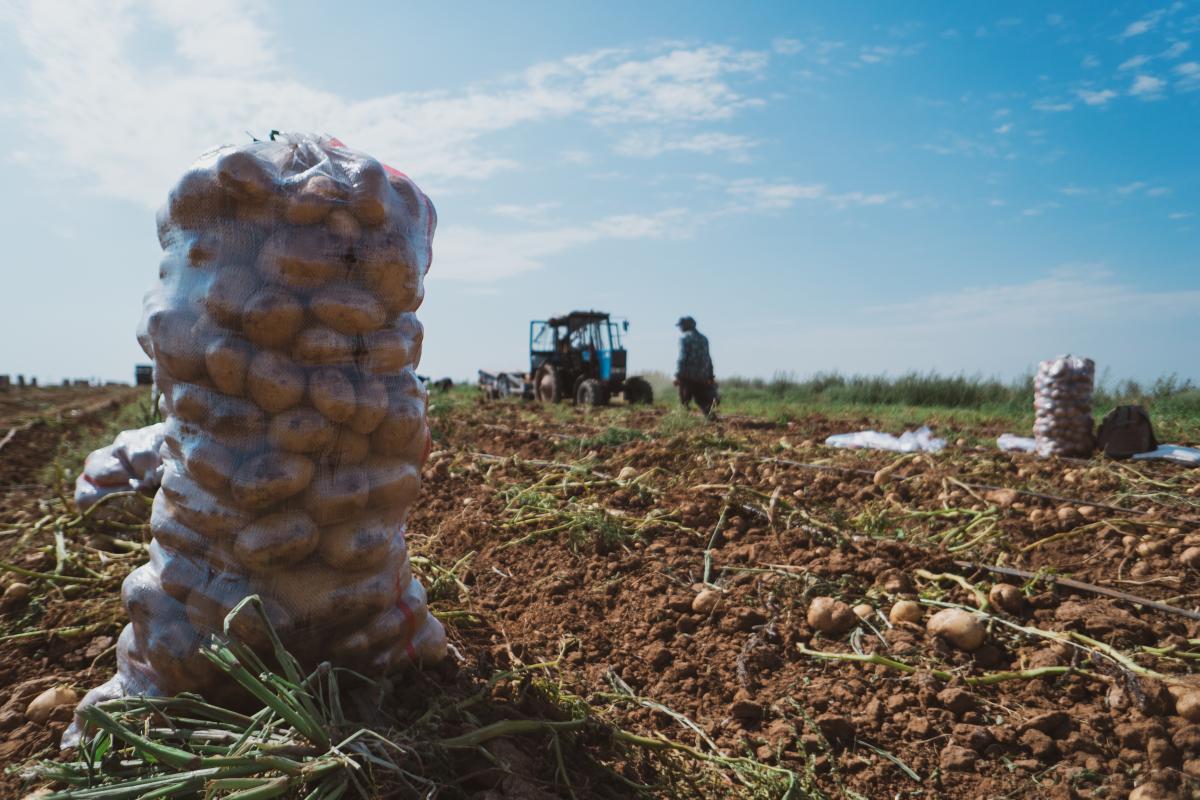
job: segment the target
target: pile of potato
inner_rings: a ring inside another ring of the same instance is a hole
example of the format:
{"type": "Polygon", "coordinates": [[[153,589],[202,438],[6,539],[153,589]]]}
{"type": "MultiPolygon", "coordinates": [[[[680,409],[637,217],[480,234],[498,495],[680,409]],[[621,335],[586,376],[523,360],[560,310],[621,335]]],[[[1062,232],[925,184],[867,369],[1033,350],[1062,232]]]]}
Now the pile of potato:
{"type": "MultiPolygon", "coordinates": [[[[182,177],[159,216],[159,238],[164,250],[157,287],[147,295],[139,340],[153,361],[166,416],[161,489],[153,502],[151,559],[123,582],[123,602],[132,621],[119,638],[117,684],[106,693],[213,691],[215,672],[196,650],[242,598],[258,593],[285,645],[306,663],[325,660],[375,675],[407,663],[436,661],[445,655],[445,630],[427,610],[424,590],[411,574],[403,531],[429,448],[426,392],[415,374],[424,333],[414,314],[421,302],[436,216],[432,205],[408,178],[328,138],[292,136],[209,152],[182,177]]],[[[263,626],[247,611],[235,623],[233,633],[252,643],[263,641],[263,626]]]]}
{"type": "Polygon", "coordinates": [[[1092,400],[1095,366],[1091,359],[1067,355],[1041,362],[1038,368],[1034,384],[1035,397],[1034,401],[1035,413],[1034,434],[1037,453],[1041,455],[1089,456],[1094,448],[1092,400]]]}

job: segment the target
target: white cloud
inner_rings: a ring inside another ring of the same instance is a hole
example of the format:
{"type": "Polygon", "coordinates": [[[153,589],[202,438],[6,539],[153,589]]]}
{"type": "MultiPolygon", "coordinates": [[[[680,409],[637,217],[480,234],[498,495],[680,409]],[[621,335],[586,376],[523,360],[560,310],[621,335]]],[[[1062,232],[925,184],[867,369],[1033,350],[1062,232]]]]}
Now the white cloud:
{"type": "Polygon", "coordinates": [[[1118,67],[1118,71],[1125,71],[1139,68],[1151,60],[1148,56],[1142,55],[1136,55],[1121,63],[1118,67]]]}
{"type": "Polygon", "coordinates": [[[1122,33],[1120,38],[1125,39],[1142,35],[1151,31],[1162,17],[1164,12],[1160,8],[1129,24],[1122,33]]]}
{"type": "Polygon", "coordinates": [[[589,223],[523,231],[485,230],[475,227],[448,225],[438,231],[438,243],[429,279],[477,283],[488,283],[542,269],[549,259],[574,249],[605,240],[684,238],[691,235],[695,224],[687,210],[676,208],[649,214],[629,214],[608,216],[589,223]]]}
{"type": "Polygon", "coordinates": [[[1081,67],[1088,69],[1098,68],[1101,63],[1099,59],[1093,55],[1088,54],[1084,56],[1081,62],[1081,67]]]}
{"type": "Polygon", "coordinates": [[[613,149],[620,155],[642,158],[652,158],[667,152],[684,152],[708,155],[723,153],[729,156],[733,161],[748,161],[748,151],[759,143],[746,136],[717,132],[702,133],[672,139],[667,137],[661,131],[649,130],[631,133],[617,142],[613,149]]]}
{"type": "Polygon", "coordinates": [[[1005,123],[995,128],[994,131],[996,133],[1002,135],[1008,134],[1014,127],[1013,123],[1005,123]]]}
{"type": "Polygon", "coordinates": [[[1117,92],[1107,89],[1095,91],[1093,90],[1077,90],[1076,93],[1085,104],[1091,106],[1101,106],[1106,105],[1109,101],[1118,96],[1117,92]]]}
{"type": "Polygon", "coordinates": [[[1172,212],[1168,214],[1168,219],[1178,221],[1181,220],[1188,219],[1194,216],[1193,212],[1172,212]]]}
{"type": "Polygon", "coordinates": [[[755,79],[766,66],[767,54],[715,45],[673,48],[650,53],[610,49],[534,65],[519,73],[465,90],[390,94],[353,100],[304,83],[287,73],[259,17],[232,0],[190,8],[163,0],[143,0],[122,4],[38,0],[11,16],[29,60],[25,98],[9,110],[28,128],[36,156],[63,164],[62,173],[85,177],[93,190],[154,207],[193,157],[219,143],[242,139],[246,129],[262,134],[269,129],[328,131],[355,147],[383,156],[424,185],[449,180],[479,180],[518,166],[510,154],[485,147],[483,140],[491,133],[571,115],[602,127],[629,122],[678,125],[728,119],[741,109],[763,103],[734,87],[734,81],[755,79]],[[164,66],[145,69],[136,34],[148,22],[158,23],[169,58],[164,66]]]}
{"type": "Polygon", "coordinates": [[[1177,65],[1174,70],[1179,77],[1176,85],[1181,89],[1187,91],[1200,88],[1200,62],[1192,61],[1188,61],[1177,65]]]}
{"type": "Polygon", "coordinates": [[[1162,52],[1162,57],[1169,59],[1177,58],[1181,56],[1190,49],[1190,44],[1185,41],[1176,41],[1170,45],[1167,49],[1162,52]]]}
{"type": "Polygon", "coordinates": [[[799,40],[790,38],[777,38],[772,41],[772,49],[776,52],[783,55],[793,55],[801,52],[804,48],[804,43],[799,40]]]}
{"type": "Polygon", "coordinates": [[[1093,193],[1092,189],[1071,184],[1059,189],[1060,193],[1067,196],[1085,196],[1093,193]]]}
{"type": "Polygon", "coordinates": [[[1022,217],[1033,217],[1040,216],[1047,211],[1055,209],[1061,206],[1056,202],[1050,201],[1023,209],[1020,213],[1022,217]]]}
{"type": "Polygon", "coordinates": [[[1146,190],[1146,195],[1152,197],[1158,197],[1165,196],[1171,193],[1171,189],[1167,187],[1154,187],[1146,190]]]}
{"type": "Polygon", "coordinates": [[[1122,195],[1126,195],[1141,191],[1143,189],[1148,185],[1142,181],[1136,181],[1117,187],[1116,191],[1122,195]]]}
{"type": "Polygon", "coordinates": [[[1157,77],[1149,75],[1137,75],[1130,89],[1130,95],[1137,96],[1146,99],[1155,99],[1161,96],[1162,89],[1165,85],[1165,81],[1157,77]]]}
{"type": "Polygon", "coordinates": [[[801,184],[782,181],[770,182],[759,179],[739,179],[729,183],[725,189],[734,200],[734,205],[726,209],[726,213],[783,211],[791,208],[801,201],[819,201],[840,210],[852,207],[866,207],[890,204],[900,198],[897,192],[864,192],[860,191],[832,192],[823,184],[801,184]]]}
{"type": "Polygon", "coordinates": [[[494,206],[491,210],[493,214],[506,218],[528,223],[541,224],[548,222],[549,212],[559,207],[561,204],[557,202],[540,202],[532,204],[502,204],[494,206]]]}
{"type": "Polygon", "coordinates": [[[806,371],[843,370],[850,364],[853,372],[899,374],[909,370],[974,373],[994,369],[1007,378],[1027,374],[1039,360],[1069,351],[1095,358],[1102,371],[1109,368],[1115,376],[1146,378],[1178,370],[1179,348],[1164,348],[1162,342],[1178,324],[1194,319],[1200,302],[1200,289],[1156,289],[1124,284],[1100,264],[1082,264],[1063,267],[1025,281],[973,286],[909,297],[865,307],[850,320],[839,314],[809,315],[803,320],[761,320],[739,331],[744,342],[724,336],[725,347],[753,353],[753,343],[768,337],[778,352],[804,352],[806,371]],[[810,342],[823,343],[814,351],[810,342]]]}
{"type": "Polygon", "coordinates": [[[1068,102],[1064,102],[1046,99],[1041,99],[1033,103],[1033,109],[1040,111],[1058,113],[1069,111],[1073,109],[1073,104],[1068,102]]]}

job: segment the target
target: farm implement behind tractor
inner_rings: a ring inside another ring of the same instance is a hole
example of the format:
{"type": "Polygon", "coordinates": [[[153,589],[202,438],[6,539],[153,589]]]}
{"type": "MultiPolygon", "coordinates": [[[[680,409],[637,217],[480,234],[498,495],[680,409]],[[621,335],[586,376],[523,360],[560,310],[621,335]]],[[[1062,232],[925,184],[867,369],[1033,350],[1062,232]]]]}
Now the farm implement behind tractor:
{"type": "Polygon", "coordinates": [[[643,377],[626,377],[626,353],[620,335],[628,329],[628,321],[614,322],[607,313],[592,311],[574,311],[564,316],[530,322],[529,347],[530,368],[528,373],[479,371],[479,386],[492,398],[516,395],[552,404],[566,398],[582,405],[605,406],[613,396],[620,395],[630,404],[650,404],[653,400],[652,387],[643,377]]]}

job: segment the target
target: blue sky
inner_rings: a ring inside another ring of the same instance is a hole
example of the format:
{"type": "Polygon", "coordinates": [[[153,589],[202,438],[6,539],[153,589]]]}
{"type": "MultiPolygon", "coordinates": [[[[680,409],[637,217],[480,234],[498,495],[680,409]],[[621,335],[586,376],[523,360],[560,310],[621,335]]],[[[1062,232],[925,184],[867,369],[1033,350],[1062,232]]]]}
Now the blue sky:
{"type": "Polygon", "coordinates": [[[710,338],[718,375],[926,370],[1016,376],[1060,351],[1090,354],[1109,377],[1200,376],[1200,3],[988,3],[348,3],[0,2],[0,233],[4,240],[0,372],[128,380],[141,355],[133,333],[159,261],[153,214],[175,179],[200,151],[274,129],[328,132],[412,175],[439,207],[439,225],[422,317],[427,331],[423,372],[462,378],[480,368],[521,368],[529,319],[594,306],[627,317],[632,370],[671,370],[676,346],[675,318],[691,313],[710,338]]]}

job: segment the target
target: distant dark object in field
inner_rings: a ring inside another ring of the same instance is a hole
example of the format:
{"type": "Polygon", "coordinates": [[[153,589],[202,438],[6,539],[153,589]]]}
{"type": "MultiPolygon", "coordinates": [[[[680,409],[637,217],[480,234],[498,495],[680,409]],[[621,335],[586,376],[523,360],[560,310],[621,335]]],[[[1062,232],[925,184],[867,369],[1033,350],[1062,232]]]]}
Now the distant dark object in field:
{"type": "Polygon", "coordinates": [[[140,364],[135,366],[135,382],[137,386],[146,385],[153,385],[153,366],[146,364],[140,364]]]}
{"type": "Polygon", "coordinates": [[[441,391],[446,391],[453,387],[454,383],[452,379],[448,378],[443,378],[436,381],[427,376],[417,375],[418,379],[428,388],[435,388],[441,391]]]}

